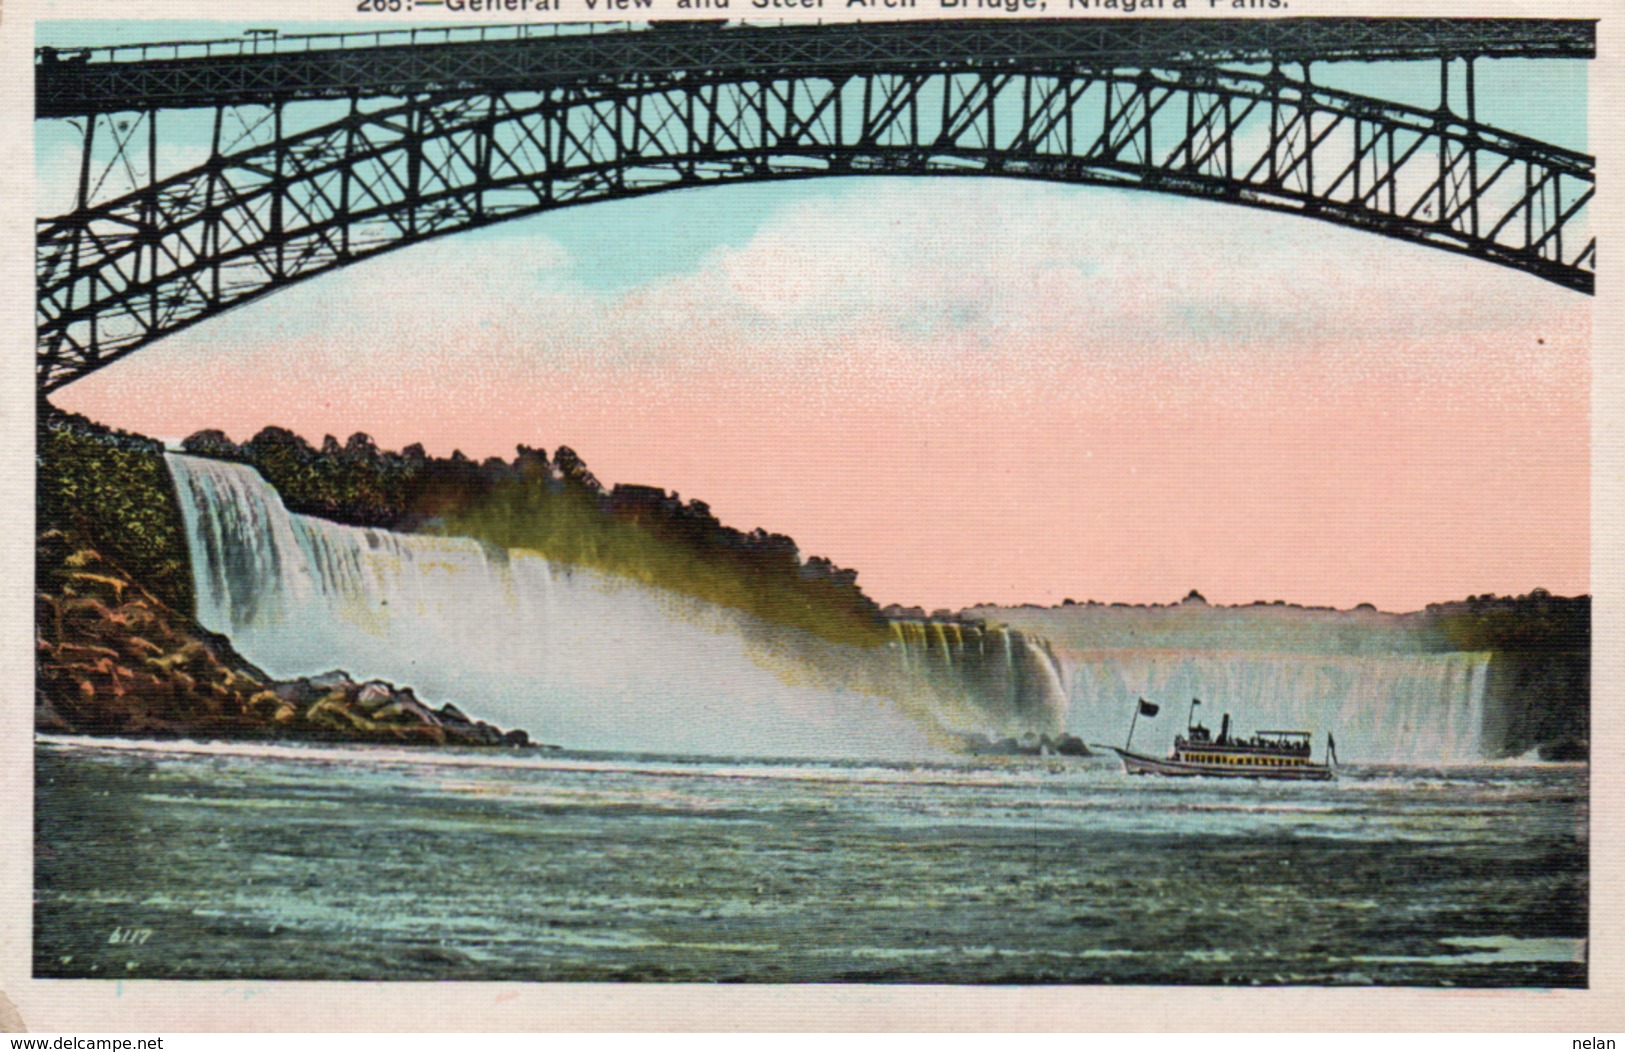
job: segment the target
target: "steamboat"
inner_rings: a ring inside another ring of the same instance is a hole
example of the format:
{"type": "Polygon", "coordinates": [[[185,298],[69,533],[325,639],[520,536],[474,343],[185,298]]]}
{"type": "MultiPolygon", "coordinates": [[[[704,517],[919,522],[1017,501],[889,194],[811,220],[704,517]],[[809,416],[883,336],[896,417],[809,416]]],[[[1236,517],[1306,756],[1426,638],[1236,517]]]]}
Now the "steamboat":
{"type": "Polygon", "coordinates": [[[1140,698],[1125,747],[1101,746],[1119,754],[1126,773],[1180,777],[1199,776],[1285,780],[1327,780],[1334,779],[1335,741],[1328,731],[1325,762],[1312,760],[1310,731],[1258,731],[1247,737],[1232,736],[1230,714],[1224,713],[1217,735],[1194,719],[1200,700],[1193,699],[1185,733],[1177,736],[1171,754],[1163,759],[1131,751],[1133,731],[1140,716],[1155,717],[1160,707],[1140,698]]]}

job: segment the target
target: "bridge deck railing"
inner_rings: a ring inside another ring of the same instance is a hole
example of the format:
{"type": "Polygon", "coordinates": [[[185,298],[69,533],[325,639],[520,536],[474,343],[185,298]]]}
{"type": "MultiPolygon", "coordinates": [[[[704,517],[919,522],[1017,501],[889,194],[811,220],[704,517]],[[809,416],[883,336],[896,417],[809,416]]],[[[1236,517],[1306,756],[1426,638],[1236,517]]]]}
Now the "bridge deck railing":
{"type": "Polygon", "coordinates": [[[199,40],[82,47],[41,46],[35,49],[36,61],[107,62],[165,60],[243,55],[267,55],[367,47],[445,43],[477,43],[620,32],[637,28],[641,23],[622,21],[571,23],[532,23],[489,25],[462,25],[312,34],[282,34],[274,30],[246,30],[243,36],[199,40]]]}

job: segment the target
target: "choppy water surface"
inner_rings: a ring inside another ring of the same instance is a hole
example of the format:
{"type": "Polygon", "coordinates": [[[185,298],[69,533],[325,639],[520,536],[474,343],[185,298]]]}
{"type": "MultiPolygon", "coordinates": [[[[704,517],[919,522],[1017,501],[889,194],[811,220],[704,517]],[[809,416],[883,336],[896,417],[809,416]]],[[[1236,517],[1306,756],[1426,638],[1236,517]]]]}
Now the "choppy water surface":
{"type": "Polygon", "coordinates": [[[258,746],[52,740],[37,748],[35,974],[56,977],[135,978],[646,980],[786,982],[1340,984],[1574,986],[1585,985],[1587,776],[1583,766],[1350,767],[1335,784],[1130,779],[1105,759],[899,764],[258,746]]]}

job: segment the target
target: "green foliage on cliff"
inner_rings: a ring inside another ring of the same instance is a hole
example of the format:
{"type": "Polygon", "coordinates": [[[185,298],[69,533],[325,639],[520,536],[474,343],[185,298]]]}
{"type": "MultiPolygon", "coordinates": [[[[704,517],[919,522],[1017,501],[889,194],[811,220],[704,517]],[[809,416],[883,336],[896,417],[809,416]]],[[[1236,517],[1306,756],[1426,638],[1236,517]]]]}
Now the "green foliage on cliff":
{"type": "MultiPolygon", "coordinates": [[[[193,608],[193,587],[182,520],[159,442],[107,429],[80,417],[46,409],[39,422],[36,454],[37,532],[60,531],[74,546],[97,550],[124,567],[151,592],[174,609],[188,611],[193,608]]],[[[41,580],[56,568],[41,566],[41,580]]]]}
{"type": "Polygon", "coordinates": [[[759,530],[746,533],[722,525],[701,501],[683,502],[657,488],[621,485],[606,492],[577,454],[561,446],[550,460],[543,451],[520,445],[512,463],[493,458],[478,464],[460,455],[432,459],[416,444],[398,453],[379,450],[368,436],[357,434],[342,446],[330,437],[319,451],[286,429],[268,428],[239,446],[219,432],[199,432],[182,443],[188,452],[251,464],[268,480],[291,510],[357,525],[470,537],[500,548],[532,550],[557,563],[590,568],[727,607],[841,643],[878,647],[889,638],[878,608],[855,584],[856,574],[817,556],[803,560],[793,539],[759,530]]]}
{"type": "Polygon", "coordinates": [[[1527,595],[1515,597],[1475,596],[1461,602],[1429,606],[1433,627],[1452,649],[1464,651],[1519,653],[1588,653],[1591,633],[1590,597],[1558,597],[1538,588],[1527,595]]]}

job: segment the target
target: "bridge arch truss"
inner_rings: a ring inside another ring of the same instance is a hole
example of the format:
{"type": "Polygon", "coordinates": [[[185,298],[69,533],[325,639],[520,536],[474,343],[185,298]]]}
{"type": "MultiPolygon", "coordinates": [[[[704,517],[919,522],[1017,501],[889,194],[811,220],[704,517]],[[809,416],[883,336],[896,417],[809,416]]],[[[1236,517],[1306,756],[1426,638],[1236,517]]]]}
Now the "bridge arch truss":
{"type": "Polygon", "coordinates": [[[218,100],[205,161],[164,177],[157,174],[159,107],[80,114],[85,160],[75,209],[40,223],[38,234],[38,381],[43,394],[165,336],[300,280],[425,239],[578,204],[709,185],[847,175],[997,176],[1144,189],[1303,215],[1480,258],[1588,293],[1594,282],[1596,243],[1587,218],[1594,187],[1592,158],[1478,123],[1472,113],[1470,60],[1465,113],[1421,109],[1316,85],[1308,65],[1238,69],[1200,63],[1143,62],[1094,65],[1045,55],[835,68],[638,70],[534,85],[422,84],[392,95],[352,93],[320,103],[321,121],[292,127],[293,102],[279,97],[218,100]],[[111,136],[127,168],[151,151],[128,191],[97,202],[89,158],[96,135],[111,136]]]}

